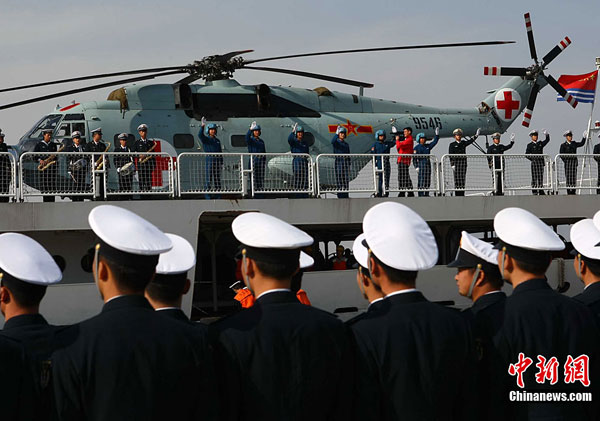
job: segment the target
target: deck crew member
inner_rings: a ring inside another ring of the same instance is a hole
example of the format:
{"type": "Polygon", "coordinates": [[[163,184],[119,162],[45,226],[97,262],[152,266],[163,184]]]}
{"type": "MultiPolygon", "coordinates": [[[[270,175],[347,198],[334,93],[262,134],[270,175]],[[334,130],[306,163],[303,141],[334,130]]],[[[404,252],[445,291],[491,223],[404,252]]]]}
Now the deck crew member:
{"type": "MultiPolygon", "coordinates": [[[[87,188],[87,175],[89,170],[88,163],[88,157],[84,155],[68,155],[68,173],[73,183],[73,190],[78,193],[84,193],[87,188]]],[[[65,148],[65,152],[84,152],[85,150],[81,142],[81,133],[78,131],[73,131],[71,136],[73,143],[65,148]]],[[[82,201],[85,199],[81,196],[71,196],[72,201],[82,201]]]]}
{"type": "Polygon", "coordinates": [[[359,398],[356,419],[365,419],[468,419],[471,406],[469,400],[473,378],[471,333],[467,323],[459,313],[428,301],[416,287],[417,271],[432,268],[438,260],[438,251],[434,235],[424,220],[408,207],[395,202],[385,202],[372,207],[364,216],[363,223],[371,281],[381,289],[385,297],[380,307],[352,325],[358,348],[357,386],[359,398]]]}
{"type": "MultiPolygon", "coordinates": [[[[531,163],[531,182],[533,195],[545,195],[543,188],[543,183],[545,164],[544,158],[540,156],[541,157],[527,157],[531,163]]],[[[525,154],[542,155],[544,147],[550,142],[550,136],[544,128],[543,132],[545,139],[541,143],[538,139],[538,131],[534,130],[529,133],[531,141],[526,148],[525,154]]]]}
{"type": "Polygon", "coordinates": [[[144,291],[154,275],[160,254],[172,249],[172,241],[155,226],[130,211],[114,206],[96,206],[89,214],[89,224],[99,240],[94,249],[93,276],[104,303],[101,313],[72,327],[65,336],[73,336],[73,342],[55,353],[53,359],[53,370],[56,407],[58,420],[129,420],[133,419],[156,420],[176,419],[181,420],[214,419],[215,400],[214,387],[210,386],[211,361],[206,334],[202,330],[158,314],[144,297],[144,291]]]}
{"type": "MultiPolygon", "coordinates": [[[[595,145],[593,149],[594,159],[596,161],[597,169],[597,187],[599,187],[597,190],[597,194],[600,194],[600,143],[599,143],[595,145]]],[[[598,136],[600,139],[600,134],[598,136]]]]}
{"type": "MultiPolygon", "coordinates": [[[[554,392],[587,392],[591,390],[579,382],[567,383],[562,373],[568,370],[568,357],[575,359],[584,354],[589,358],[589,379],[598,378],[598,353],[600,349],[600,335],[592,314],[586,306],[556,292],[548,284],[545,274],[552,260],[552,252],[563,250],[566,246],[551,228],[530,212],[519,208],[505,208],[496,214],[493,227],[500,241],[495,247],[499,249],[498,264],[503,278],[513,286],[513,293],[506,299],[504,322],[494,340],[498,353],[499,370],[506,374],[496,380],[501,389],[498,394],[508,400],[510,390],[519,390],[517,370],[520,361],[531,358],[532,366],[523,373],[523,386],[529,392],[554,392]],[[539,382],[534,378],[539,371],[535,365],[540,363],[539,355],[547,362],[555,357],[561,365],[556,383],[551,385],[552,376],[539,382]]],[[[552,419],[577,420],[594,419],[594,403],[568,402],[530,402],[517,404],[512,402],[505,407],[510,413],[497,415],[505,419],[552,419]]],[[[591,389],[598,386],[592,382],[591,389]]]]}
{"type": "MultiPolygon", "coordinates": [[[[377,172],[377,188],[376,197],[389,197],[389,185],[391,173],[390,158],[378,156],[375,159],[376,168],[383,172],[377,172]],[[383,187],[385,184],[385,194],[383,187]]],[[[370,153],[378,155],[389,154],[391,149],[394,145],[393,141],[386,141],[386,134],[385,130],[380,129],[375,132],[375,142],[370,149],[370,153]]]]}
{"type": "MultiPolygon", "coordinates": [[[[494,173],[495,183],[495,195],[503,195],[503,193],[504,159],[498,156],[488,158],[488,164],[494,173]]],[[[501,135],[498,131],[492,135],[493,144],[489,145],[485,144],[487,148],[486,153],[489,155],[503,155],[505,151],[511,149],[514,145],[515,134],[513,132],[510,136],[511,141],[510,141],[509,145],[504,145],[500,143],[501,135]]]]}
{"type": "MultiPolygon", "coordinates": [[[[294,156],[292,164],[293,170],[293,190],[306,191],[309,186],[308,177],[309,173],[308,160],[306,156],[294,156]]],[[[288,141],[290,148],[292,154],[309,154],[309,146],[304,138],[304,128],[296,123],[292,126],[292,131],[288,137],[288,141]]],[[[301,198],[309,197],[307,193],[301,193],[295,196],[301,198]]]]}
{"type": "MultiPolygon", "coordinates": [[[[254,120],[251,124],[249,129],[246,134],[246,141],[248,149],[248,153],[259,154],[264,154],[260,155],[252,156],[252,165],[254,185],[254,190],[259,192],[263,191],[266,166],[266,156],[264,155],[266,152],[265,142],[261,137],[261,127],[254,120]]],[[[260,193],[254,196],[257,197],[261,197],[260,193]]]]}
{"type": "MultiPolygon", "coordinates": [[[[217,126],[214,122],[207,125],[204,117],[202,117],[201,124],[201,128],[198,135],[203,146],[203,151],[208,154],[205,159],[205,189],[208,190],[221,191],[222,187],[222,172],[224,163],[222,155],[212,155],[214,154],[222,154],[222,148],[220,140],[216,137],[217,133],[217,126]]],[[[212,198],[217,199],[221,197],[217,194],[212,196],[212,198]]],[[[207,194],[205,199],[211,199],[211,195],[207,194]]]]}
{"type": "Polygon", "coordinates": [[[7,337],[0,335],[0,402],[3,419],[19,421],[26,421],[34,419],[34,406],[38,404],[34,401],[35,395],[31,379],[29,363],[23,345],[17,341],[7,337]]]}
{"type": "Polygon", "coordinates": [[[573,262],[577,276],[581,279],[584,285],[584,291],[573,298],[589,307],[600,323],[600,246],[600,229],[596,226],[600,224],[600,212],[595,215],[593,220],[589,219],[585,219],[578,222],[571,227],[570,236],[574,249],[575,258],[573,262]],[[593,223],[598,220],[598,224],[593,223]]]}
{"type": "Polygon", "coordinates": [[[405,195],[409,197],[414,197],[413,186],[412,181],[410,177],[409,170],[414,147],[414,140],[412,136],[412,127],[405,127],[403,130],[403,139],[399,137],[399,132],[394,133],[395,127],[391,129],[393,131],[396,143],[396,148],[400,156],[397,158],[398,176],[398,188],[400,191],[397,197],[404,197],[405,195]]]}
{"type": "MultiPolygon", "coordinates": [[[[155,156],[140,154],[137,161],[137,166],[139,182],[139,187],[141,191],[152,191],[152,174],[156,166],[155,156]]],[[[137,128],[140,137],[134,144],[134,152],[152,152],[156,147],[157,141],[147,138],[148,126],[145,124],[140,124],[137,128]]]]}
{"type": "Polygon", "coordinates": [[[365,237],[363,232],[354,241],[352,250],[358,264],[357,271],[357,285],[362,295],[369,304],[366,311],[347,321],[346,324],[350,326],[362,319],[369,313],[380,307],[383,302],[384,296],[380,286],[374,284],[371,279],[368,268],[368,251],[363,242],[365,242],[365,237]]]}
{"type": "Polygon", "coordinates": [[[494,419],[499,407],[507,403],[494,392],[495,379],[504,372],[496,374],[494,360],[497,354],[492,340],[503,323],[506,296],[501,290],[503,283],[498,267],[498,251],[494,249],[492,244],[482,241],[463,231],[461,237],[460,247],[454,260],[447,267],[457,268],[456,280],[459,294],[468,298],[473,301],[473,306],[461,312],[469,322],[473,333],[477,360],[476,369],[476,386],[475,391],[477,395],[473,402],[476,407],[479,418],[489,420],[494,419]]]}
{"type": "MultiPolygon", "coordinates": [[[[450,159],[450,164],[453,170],[454,178],[455,195],[456,196],[464,196],[465,194],[466,175],[468,163],[467,161],[467,157],[451,156],[450,159]]],[[[480,129],[478,127],[476,134],[472,138],[463,140],[463,129],[458,128],[453,131],[453,134],[455,141],[450,143],[448,149],[448,154],[455,155],[466,155],[466,147],[472,144],[476,140],[480,133],[480,129]]]]}
{"type": "MultiPolygon", "coordinates": [[[[8,148],[5,142],[5,135],[0,129],[0,195],[7,195],[9,192],[9,188],[11,183],[12,177],[12,170],[11,161],[9,157],[6,153],[8,152],[8,148]]],[[[0,196],[0,203],[4,203],[9,202],[9,196],[0,196]]]]}
{"type": "Polygon", "coordinates": [[[292,276],[290,290],[297,295],[296,296],[299,302],[306,305],[312,305],[305,290],[302,289],[302,278],[305,271],[314,265],[314,259],[302,250],[300,253],[299,269],[297,273],[292,276]]]}
{"type": "MultiPolygon", "coordinates": [[[[413,161],[418,173],[418,196],[423,197],[429,197],[429,191],[425,191],[430,188],[431,182],[431,162],[429,158],[424,156],[422,157],[414,157],[413,161]]],[[[419,133],[416,138],[417,144],[414,148],[414,153],[418,155],[430,155],[431,151],[437,144],[439,140],[439,127],[435,127],[435,135],[432,141],[428,143],[424,133],[419,133]]]]}
{"type": "MultiPolygon", "coordinates": [[[[131,150],[127,144],[128,137],[128,133],[122,133],[118,135],[119,144],[114,151],[120,153],[120,155],[114,155],[113,161],[117,169],[119,187],[119,191],[131,191],[132,189],[133,180],[135,169],[133,157],[131,154],[131,150]]],[[[132,196],[120,196],[124,200],[129,200],[132,196]]]]}
{"type": "MultiPolygon", "coordinates": [[[[43,167],[48,164],[53,160],[57,160],[58,158],[51,159],[52,153],[58,151],[58,144],[52,142],[53,129],[42,129],[43,139],[38,142],[34,148],[34,152],[46,152],[50,154],[46,155],[42,155],[38,156],[39,165],[43,167]]],[[[47,194],[50,192],[56,191],[57,187],[56,185],[58,173],[58,166],[56,162],[55,164],[49,166],[44,170],[39,171],[40,177],[40,192],[47,194]]],[[[55,202],[55,196],[43,195],[43,202],[55,202]]]]}
{"type": "Polygon", "coordinates": [[[223,419],[248,420],[281,420],[286,419],[309,420],[345,420],[351,417],[353,374],[352,345],[345,326],[331,314],[300,303],[290,288],[291,277],[299,268],[300,248],[312,245],[314,241],[310,236],[293,226],[270,215],[252,212],[239,215],[232,223],[233,234],[242,245],[242,273],[244,281],[257,298],[255,306],[209,325],[214,342],[220,385],[223,419]]]}
{"type": "Polygon", "coordinates": [[[109,167],[107,159],[105,163],[105,156],[101,153],[107,152],[111,144],[103,142],[103,135],[101,127],[99,127],[91,131],[92,141],[86,144],[86,152],[96,152],[92,157],[95,181],[97,188],[97,197],[94,199],[104,200],[104,193],[105,187],[104,180],[105,180],[103,172],[97,172],[95,171],[105,170],[109,167]]]}
{"type": "MultiPolygon", "coordinates": [[[[334,166],[336,183],[336,188],[340,191],[336,194],[338,198],[348,198],[349,196],[348,192],[349,188],[349,174],[351,167],[351,157],[335,156],[334,166]]],[[[345,155],[350,154],[350,145],[346,142],[347,132],[347,128],[337,125],[336,132],[331,141],[333,148],[333,153],[337,155],[345,155]]]]}
{"type": "Polygon", "coordinates": [[[569,130],[562,135],[566,138],[565,142],[560,145],[559,154],[572,154],[572,156],[561,156],[561,160],[563,161],[564,165],[565,176],[568,195],[576,195],[576,188],[575,190],[577,175],[578,159],[576,156],[578,148],[584,146],[587,139],[587,131],[583,132],[583,139],[579,142],[573,142],[573,132],[569,130]]]}
{"type": "Polygon", "coordinates": [[[62,273],[52,257],[38,242],[24,235],[16,233],[0,234],[0,273],[2,273],[0,286],[0,309],[5,319],[4,327],[0,335],[19,341],[24,346],[30,365],[29,375],[33,390],[31,402],[34,420],[50,420],[53,397],[51,385],[51,355],[59,346],[56,335],[60,328],[49,324],[39,311],[40,304],[46,292],[47,286],[58,283],[62,278],[62,273]]]}
{"type": "MultiPolygon", "coordinates": [[[[174,234],[166,234],[173,244],[173,248],[169,251],[161,254],[156,269],[156,274],[145,290],[145,296],[155,310],[161,315],[189,323],[189,319],[181,309],[183,296],[190,290],[191,282],[188,276],[188,272],[196,264],[196,254],[191,244],[184,238],[174,234]]],[[[204,326],[196,323],[192,323],[193,325],[204,326]]]]}

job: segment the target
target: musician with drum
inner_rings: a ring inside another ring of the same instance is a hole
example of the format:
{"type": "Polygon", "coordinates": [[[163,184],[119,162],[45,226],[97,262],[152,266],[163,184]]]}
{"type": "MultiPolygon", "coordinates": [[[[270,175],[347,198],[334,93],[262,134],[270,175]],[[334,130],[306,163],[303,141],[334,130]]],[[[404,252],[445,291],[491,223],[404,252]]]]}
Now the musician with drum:
{"type": "MultiPolygon", "coordinates": [[[[84,193],[87,189],[87,176],[89,169],[89,163],[87,157],[84,155],[68,155],[68,173],[73,184],[72,191],[79,193],[84,193]]],[[[84,148],[81,142],[81,133],[78,131],[73,131],[72,136],[73,143],[64,149],[67,152],[84,152],[84,148]]],[[[77,195],[71,197],[71,201],[82,201],[84,200],[83,196],[77,195]]]]}

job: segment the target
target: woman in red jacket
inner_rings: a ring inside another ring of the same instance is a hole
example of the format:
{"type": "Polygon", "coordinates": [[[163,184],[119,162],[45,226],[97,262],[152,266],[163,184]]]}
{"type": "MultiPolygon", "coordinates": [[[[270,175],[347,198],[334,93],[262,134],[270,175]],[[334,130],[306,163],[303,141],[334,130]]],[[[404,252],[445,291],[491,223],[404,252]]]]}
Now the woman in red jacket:
{"type": "Polygon", "coordinates": [[[397,160],[398,172],[398,188],[400,191],[397,197],[404,197],[406,192],[408,197],[414,197],[413,186],[409,173],[409,170],[411,162],[411,157],[406,155],[412,155],[413,151],[414,143],[412,135],[412,128],[408,127],[403,129],[404,139],[401,139],[400,132],[395,132],[393,127],[391,131],[395,134],[396,146],[399,156],[397,160]]]}

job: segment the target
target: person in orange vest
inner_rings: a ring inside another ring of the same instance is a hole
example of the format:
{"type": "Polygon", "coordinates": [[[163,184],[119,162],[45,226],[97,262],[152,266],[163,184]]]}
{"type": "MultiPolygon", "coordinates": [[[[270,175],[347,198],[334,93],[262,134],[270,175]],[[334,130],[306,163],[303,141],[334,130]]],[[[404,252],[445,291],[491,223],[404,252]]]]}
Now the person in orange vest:
{"type": "Polygon", "coordinates": [[[237,294],[234,296],[234,300],[238,301],[243,309],[248,308],[253,306],[255,302],[255,298],[251,291],[246,287],[244,287],[242,281],[237,281],[229,287],[237,294]]]}
{"type": "Polygon", "coordinates": [[[344,248],[342,245],[338,245],[336,249],[336,255],[331,261],[332,269],[335,270],[346,270],[347,268],[347,259],[344,255],[344,248]]]}
{"type": "Polygon", "coordinates": [[[314,260],[311,256],[304,252],[300,252],[300,267],[298,271],[292,278],[291,284],[291,288],[292,292],[296,292],[296,296],[299,301],[303,304],[310,306],[311,303],[305,291],[301,287],[302,278],[304,271],[314,265],[314,260]]]}

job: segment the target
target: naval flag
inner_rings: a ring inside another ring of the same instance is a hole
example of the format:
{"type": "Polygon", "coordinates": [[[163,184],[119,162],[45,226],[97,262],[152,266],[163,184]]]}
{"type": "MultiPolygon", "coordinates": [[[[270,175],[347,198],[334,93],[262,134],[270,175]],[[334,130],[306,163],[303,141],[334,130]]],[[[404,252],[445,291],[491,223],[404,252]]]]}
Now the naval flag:
{"type": "MultiPolygon", "coordinates": [[[[598,70],[587,74],[579,75],[561,75],[557,82],[570,93],[578,102],[585,103],[593,103],[594,101],[596,86],[596,82],[598,74],[598,70]]],[[[559,95],[556,101],[564,101],[564,99],[559,95]]]]}

